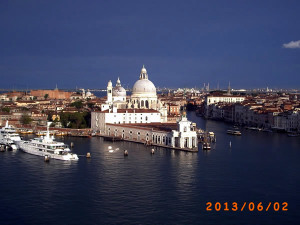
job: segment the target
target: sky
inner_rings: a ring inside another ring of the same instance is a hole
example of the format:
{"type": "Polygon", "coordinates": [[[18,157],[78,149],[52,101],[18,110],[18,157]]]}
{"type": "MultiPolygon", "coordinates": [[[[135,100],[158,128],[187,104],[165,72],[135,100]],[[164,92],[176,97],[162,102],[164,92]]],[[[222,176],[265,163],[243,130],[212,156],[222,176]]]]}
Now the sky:
{"type": "Polygon", "coordinates": [[[146,0],[107,1],[97,0],[58,0],[0,0],[0,88],[31,89],[63,88],[106,88],[109,79],[115,84],[119,76],[123,87],[132,87],[139,76],[141,68],[145,64],[150,80],[158,87],[203,87],[204,83],[209,83],[211,88],[218,86],[225,88],[230,80],[231,88],[300,88],[300,1],[282,0],[225,0],[194,0],[146,0]]]}

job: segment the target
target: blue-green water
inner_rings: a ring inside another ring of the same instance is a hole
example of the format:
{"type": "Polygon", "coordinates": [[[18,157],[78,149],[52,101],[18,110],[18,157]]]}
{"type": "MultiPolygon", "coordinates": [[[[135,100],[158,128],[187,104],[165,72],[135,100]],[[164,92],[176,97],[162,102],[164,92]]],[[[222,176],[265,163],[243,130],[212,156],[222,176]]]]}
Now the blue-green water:
{"type": "Polygon", "coordinates": [[[239,137],[227,135],[226,131],[231,126],[220,122],[206,121],[192,113],[188,113],[189,119],[195,121],[199,127],[214,131],[217,136],[217,141],[212,150],[207,152],[201,150],[197,153],[189,153],[160,148],[156,148],[155,155],[150,154],[151,147],[146,147],[140,144],[124,142],[113,143],[103,141],[100,137],[86,138],[64,138],[65,143],[75,142],[74,152],[82,156],[91,151],[92,159],[87,159],[81,156],[79,162],[66,162],[55,160],[45,163],[43,158],[21,152],[5,152],[0,154],[0,224],[297,224],[300,220],[298,210],[300,206],[299,192],[300,188],[300,139],[288,137],[284,134],[266,133],[246,130],[242,130],[243,135],[239,137]],[[244,202],[262,203],[265,207],[271,202],[288,202],[288,211],[251,211],[247,210],[239,211],[223,211],[224,207],[219,211],[206,211],[206,202],[228,202],[230,207],[233,202],[237,202],[240,210],[244,202]],[[128,149],[129,157],[123,157],[123,149],[128,149]],[[110,144],[114,149],[120,148],[111,153],[107,150],[110,144]],[[230,149],[229,145],[230,140],[233,145],[230,149]]]}

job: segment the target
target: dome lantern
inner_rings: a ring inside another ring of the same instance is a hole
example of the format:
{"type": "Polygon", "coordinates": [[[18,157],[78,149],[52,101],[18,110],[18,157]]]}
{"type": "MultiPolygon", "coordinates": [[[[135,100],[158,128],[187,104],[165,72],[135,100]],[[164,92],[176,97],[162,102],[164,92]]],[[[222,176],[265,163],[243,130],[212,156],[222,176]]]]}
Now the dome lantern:
{"type": "Polygon", "coordinates": [[[119,86],[120,88],[121,84],[119,77],[118,78],[116,85],[117,86],[119,86]]]}
{"type": "Polygon", "coordinates": [[[145,68],[143,64],[143,68],[141,70],[140,76],[140,80],[148,80],[148,76],[146,68],[145,68]]]}

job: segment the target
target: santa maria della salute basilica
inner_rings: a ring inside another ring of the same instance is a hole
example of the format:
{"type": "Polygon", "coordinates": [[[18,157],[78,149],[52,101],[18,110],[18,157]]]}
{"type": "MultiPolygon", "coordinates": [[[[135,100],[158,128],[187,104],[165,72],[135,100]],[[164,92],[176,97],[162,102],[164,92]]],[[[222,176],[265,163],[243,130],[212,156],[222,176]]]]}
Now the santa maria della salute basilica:
{"type": "Polygon", "coordinates": [[[155,85],[148,79],[148,74],[146,68],[143,66],[140,73],[139,80],[136,81],[132,89],[132,94],[127,100],[126,90],[122,86],[119,77],[114,88],[111,81],[108,82],[107,89],[107,99],[106,103],[101,106],[102,111],[106,110],[121,109],[151,109],[160,111],[162,117],[167,117],[167,108],[163,106],[163,105],[158,99],[155,85]]]}
{"type": "Polygon", "coordinates": [[[119,77],[114,87],[110,80],[107,86],[107,100],[101,106],[101,111],[92,111],[91,116],[91,130],[100,136],[107,137],[112,137],[115,139],[165,147],[170,148],[182,149],[190,151],[198,151],[197,143],[196,125],[186,119],[185,113],[177,122],[168,123],[167,107],[158,98],[155,85],[149,79],[146,68],[143,66],[140,73],[139,78],[135,83],[133,87],[131,96],[127,96],[125,88],[122,87],[119,77]]]}

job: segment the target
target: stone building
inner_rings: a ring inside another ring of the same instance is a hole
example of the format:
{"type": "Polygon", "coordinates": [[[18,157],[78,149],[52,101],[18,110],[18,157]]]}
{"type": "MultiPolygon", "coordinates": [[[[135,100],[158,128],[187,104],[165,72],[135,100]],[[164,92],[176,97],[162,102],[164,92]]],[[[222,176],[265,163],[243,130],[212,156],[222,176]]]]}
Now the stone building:
{"type": "Polygon", "coordinates": [[[166,147],[183,149],[198,150],[198,145],[197,134],[195,128],[192,124],[192,122],[187,120],[187,119],[184,115],[178,123],[148,123],[126,124],[106,124],[104,132],[106,136],[116,137],[120,138],[124,140],[137,142],[152,145],[164,146],[166,147]]]}

